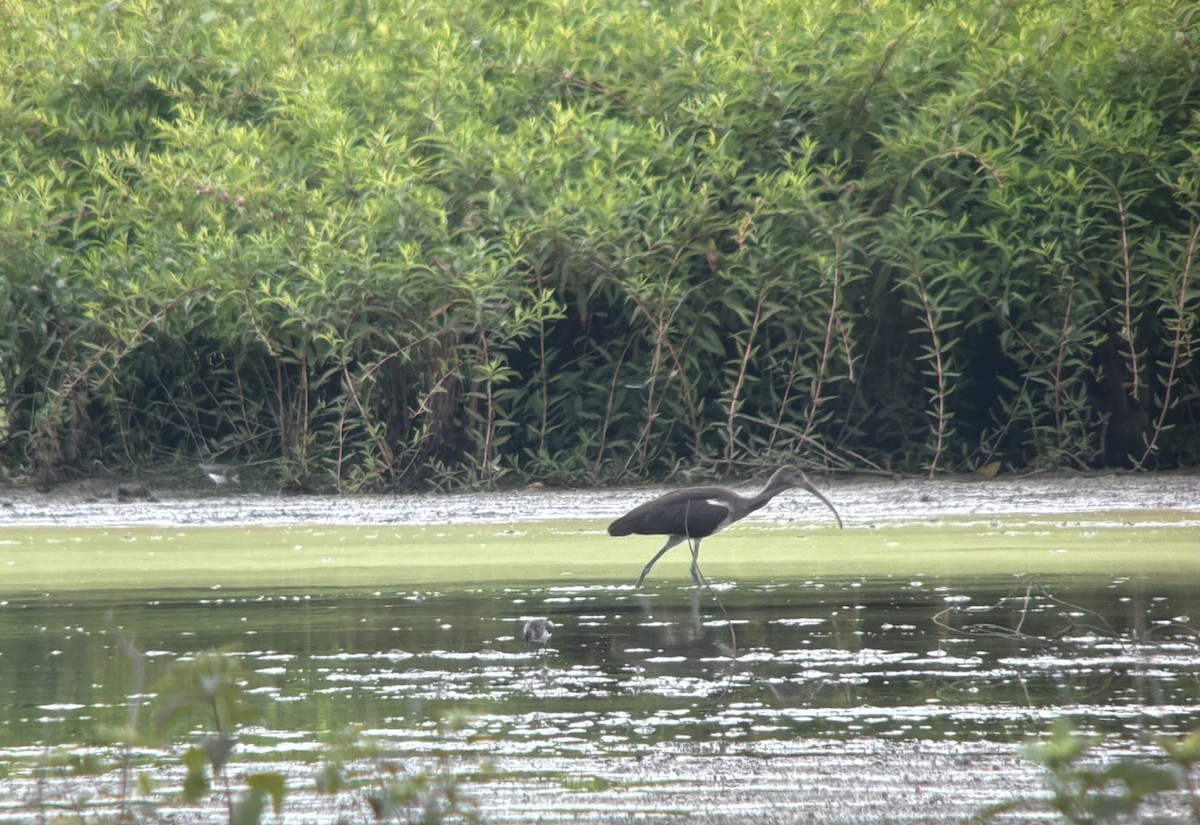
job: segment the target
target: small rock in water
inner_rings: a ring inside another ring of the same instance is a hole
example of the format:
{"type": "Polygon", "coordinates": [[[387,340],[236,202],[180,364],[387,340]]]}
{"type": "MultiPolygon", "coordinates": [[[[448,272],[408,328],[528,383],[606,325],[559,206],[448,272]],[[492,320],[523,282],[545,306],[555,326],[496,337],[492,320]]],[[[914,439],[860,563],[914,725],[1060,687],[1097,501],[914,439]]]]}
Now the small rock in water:
{"type": "Polygon", "coordinates": [[[543,618],[535,618],[527,621],[524,627],[523,636],[525,642],[540,644],[546,644],[550,638],[555,627],[549,619],[543,618]]]}

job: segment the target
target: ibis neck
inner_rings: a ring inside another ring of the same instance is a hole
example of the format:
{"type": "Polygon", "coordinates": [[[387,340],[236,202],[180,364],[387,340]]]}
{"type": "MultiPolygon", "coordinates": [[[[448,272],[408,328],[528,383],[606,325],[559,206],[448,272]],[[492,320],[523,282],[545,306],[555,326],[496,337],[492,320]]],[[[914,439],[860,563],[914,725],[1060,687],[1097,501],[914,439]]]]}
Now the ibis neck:
{"type": "Polygon", "coordinates": [[[758,494],[746,500],[746,513],[753,512],[763,507],[779,494],[790,488],[789,486],[774,485],[768,482],[768,485],[758,494]]]}

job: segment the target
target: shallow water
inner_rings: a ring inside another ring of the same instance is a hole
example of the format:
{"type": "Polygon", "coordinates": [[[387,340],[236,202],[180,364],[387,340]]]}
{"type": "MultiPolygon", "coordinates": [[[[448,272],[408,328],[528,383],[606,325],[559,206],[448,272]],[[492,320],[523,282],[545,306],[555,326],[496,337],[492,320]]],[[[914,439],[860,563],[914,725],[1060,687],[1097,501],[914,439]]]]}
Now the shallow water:
{"type": "Polygon", "coordinates": [[[84,740],[95,723],[123,720],[131,685],[120,643],[129,640],[148,658],[150,676],[175,660],[231,644],[259,683],[268,711],[267,731],[314,734],[313,717],[332,730],[352,723],[391,729],[466,707],[498,750],[553,749],[635,751],[657,741],[763,740],[854,735],[1016,740],[1068,706],[1086,728],[1179,731],[1191,723],[1200,675],[1191,586],[1081,580],[1017,585],[1010,581],[955,582],[857,579],[738,585],[712,593],[671,586],[636,591],[627,586],[486,587],[452,591],[374,592],[183,592],[137,601],[115,594],[67,594],[6,601],[0,661],[22,663],[0,676],[3,740],[9,744],[53,744],[84,740]],[[546,648],[520,642],[522,622],[531,615],[549,616],[558,627],[546,648]],[[530,740],[527,716],[556,722],[530,740]]]}
{"type": "MultiPolygon", "coordinates": [[[[435,759],[452,761],[491,821],[795,821],[801,810],[813,822],[954,821],[991,802],[1039,790],[1038,773],[1016,751],[1062,716],[1105,737],[1106,750],[1136,753],[1147,736],[1194,729],[1200,681],[1196,512],[1154,509],[1063,516],[1026,512],[1010,518],[954,518],[921,526],[859,521],[840,534],[818,525],[760,523],[707,542],[701,562],[716,584],[712,591],[687,587],[685,551],[666,556],[641,592],[627,583],[654,548],[655,540],[609,541],[590,523],[572,529],[534,524],[353,530],[240,523],[221,528],[123,529],[73,523],[52,532],[26,513],[0,529],[0,560],[21,586],[0,591],[0,776],[0,822],[35,822],[29,764],[49,747],[81,749],[137,708],[144,726],[154,708],[156,679],[176,663],[220,647],[242,661],[264,720],[244,733],[233,757],[241,769],[280,769],[293,789],[288,807],[305,821],[335,821],[338,805],[309,791],[332,734],[359,725],[413,771],[435,759]],[[522,623],[530,616],[549,616],[558,626],[545,649],[521,642],[522,623]],[[51,553],[70,559],[68,572],[31,561],[51,553]],[[53,587],[53,576],[94,586],[53,587]]],[[[218,821],[221,811],[174,806],[179,748],[198,734],[180,730],[177,741],[140,750],[140,760],[161,775],[155,803],[177,821],[218,821]]]]}
{"type": "MultiPolygon", "coordinates": [[[[1010,749],[1061,715],[1133,746],[1145,733],[1181,733],[1193,727],[1200,684],[1193,588],[1141,581],[962,581],[857,579],[740,584],[708,592],[668,584],[637,592],[627,585],[521,587],[516,585],[411,591],[176,592],[148,598],[118,593],[61,594],[8,599],[1,610],[0,662],[22,664],[0,670],[0,757],[29,758],[46,746],[87,743],[101,725],[122,723],[132,701],[150,710],[153,680],[171,664],[218,646],[232,646],[245,665],[266,717],[238,746],[239,762],[283,763],[299,787],[309,786],[330,732],[361,725],[396,757],[422,759],[433,750],[473,765],[484,759],[502,766],[500,778],[482,782],[480,796],[512,809],[513,778],[555,785],[588,809],[613,805],[593,798],[594,787],[646,782],[628,775],[631,766],[645,760],[691,758],[660,791],[703,782],[718,760],[741,760],[723,772],[759,763],[752,775],[778,770],[780,757],[801,761],[784,773],[796,774],[828,743],[843,759],[847,743],[876,759],[898,747],[950,756],[1010,749]],[[544,650],[520,642],[522,622],[532,615],[549,616],[558,627],[544,650]],[[132,641],[147,659],[147,683],[139,688],[121,640],[132,641]],[[444,732],[441,721],[450,713],[464,715],[461,727],[444,732]],[[633,759],[614,778],[613,759],[633,759]]],[[[740,805],[769,811],[789,785],[786,774],[740,805]]],[[[553,818],[558,807],[526,801],[526,813],[553,818]]],[[[924,782],[948,779],[922,759],[924,782]]],[[[662,807],[663,798],[639,796],[638,806],[662,807]]]]}

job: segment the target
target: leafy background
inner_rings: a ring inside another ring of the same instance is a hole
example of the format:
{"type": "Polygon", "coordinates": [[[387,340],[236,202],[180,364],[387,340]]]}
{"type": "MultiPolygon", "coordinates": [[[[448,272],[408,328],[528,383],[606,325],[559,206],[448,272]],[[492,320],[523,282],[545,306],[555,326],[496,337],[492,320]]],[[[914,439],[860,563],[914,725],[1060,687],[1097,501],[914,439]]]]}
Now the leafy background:
{"type": "Polygon", "coordinates": [[[1194,358],[1200,213],[1200,9],[1172,0],[724,2],[198,0],[53,3],[16,0],[3,5],[0,45],[0,470],[48,486],[73,473],[165,466],[200,459],[260,463],[287,488],[355,490],[493,483],[506,478],[586,483],[799,458],[806,465],[938,473],[994,468],[1176,467],[1200,461],[1200,367],[1194,358]]]}

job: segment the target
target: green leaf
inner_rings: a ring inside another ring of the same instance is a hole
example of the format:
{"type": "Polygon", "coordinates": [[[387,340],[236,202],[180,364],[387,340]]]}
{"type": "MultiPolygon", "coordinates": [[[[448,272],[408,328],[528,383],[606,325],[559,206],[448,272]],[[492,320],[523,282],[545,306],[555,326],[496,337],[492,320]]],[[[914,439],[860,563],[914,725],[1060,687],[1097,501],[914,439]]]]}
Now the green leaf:
{"type": "Polygon", "coordinates": [[[264,808],[265,793],[260,791],[252,790],[242,796],[234,807],[231,818],[231,825],[256,825],[260,822],[264,808]]]}
{"type": "Polygon", "coordinates": [[[184,802],[189,803],[197,802],[205,797],[210,790],[210,784],[208,772],[208,758],[202,749],[194,747],[186,751],[183,759],[186,771],[182,792],[184,802]]]}
{"type": "Polygon", "coordinates": [[[272,802],[273,811],[277,816],[281,814],[286,788],[286,782],[284,776],[277,772],[267,772],[263,773],[253,773],[246,776],[246,783],[251,791],[269,796],[272,802]]]}
{"type": "Polygon", "coordinates": [[[229,756],[237,743],[237,737],[224,734],[213,734],[205,737],[202,742],[202,746],[204,753],[215,773],[219,773],[228,760],[229,756]]]}

